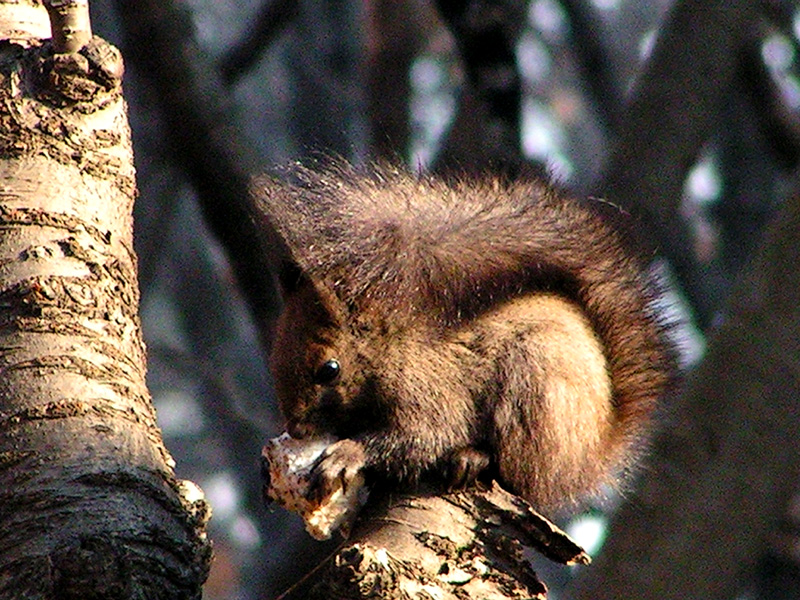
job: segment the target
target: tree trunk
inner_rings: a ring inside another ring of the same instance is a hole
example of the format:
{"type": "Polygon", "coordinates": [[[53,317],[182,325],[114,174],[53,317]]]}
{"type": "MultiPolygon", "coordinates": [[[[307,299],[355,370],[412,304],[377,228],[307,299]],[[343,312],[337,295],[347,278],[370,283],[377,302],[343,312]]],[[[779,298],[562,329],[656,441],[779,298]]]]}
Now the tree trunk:
{"type": "Polygon", "coordinates": [[[210,545],[204,532],[209,510],[198,487],[175,479],[172,459],[163,444],[145,382],[145,358],[139,323],[136,259],[133,253],[131,211],[136,189],[126,111],[120,88],[122,64],[118,51],[99,38],[91,38],[86,2],[59,2],[51,14],[55,28],[54,44],[41,38],[49,36],[48,15],[39,1],[0,3],[5,20],[0,23],[0,39],[7,40],[0,63],[0,385],[0,598],[197,598],[209,567],[210,545]]]}
{"type": "Polygon", "coordinates": [[[370,129],[370,159],[394,162],[406,160],[408,156],[410,135],[410,68],[421,46],[424,19],[434,17],[420,3],[409,0],[370,0],[365,3],[366,20],[367,87],[368,91],[367,104],[370,129]]]}
{"type": "Polygon", "coordinates": [[[436,5],[441,16],[454,38],[467,79],[460,101],[458,111],[442,145],[433,167],[434,172],[445,174],[451,171],[485,173],[488,169],[506,171],[514,175],[518,169],[531,167],[522,155],[520,133],[522,98],[522,85],[516,62],[515,47],[525,21],[526,2],[515,0],[500,3],[482,0],[437,0],[436,5]]]}

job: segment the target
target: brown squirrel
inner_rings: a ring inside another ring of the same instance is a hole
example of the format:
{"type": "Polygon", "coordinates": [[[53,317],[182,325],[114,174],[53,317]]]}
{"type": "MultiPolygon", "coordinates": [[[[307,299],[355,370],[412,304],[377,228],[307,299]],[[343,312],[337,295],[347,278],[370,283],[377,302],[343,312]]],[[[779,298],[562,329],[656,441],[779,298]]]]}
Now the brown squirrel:
{"type": "Polygon", "coordinates": [[[674,360],[667,329],[654,304],[660,292],[646,268],[611,225],[599,201],[576,201],[541,179],[512,182],[499,177],[445,181],[381,165],[361,170],[340,164],[314,171],[298,166],[288,183],[267,176],[257,179],[253,187],[259,220],[281,238],[283,259],[279,277],[285,305],[278,322],[270,364],[278,397],[292,437],[332,434],[339,440],[327,449],[314,467],[314,489],[322,496],[335,480],[347,482],[360,472],[373,480],[413,484],[425,478],[460,487],[487,473],[543,511],[567,506],[616,480],[637,455],[656,403],[672,381],[674,360]]]}

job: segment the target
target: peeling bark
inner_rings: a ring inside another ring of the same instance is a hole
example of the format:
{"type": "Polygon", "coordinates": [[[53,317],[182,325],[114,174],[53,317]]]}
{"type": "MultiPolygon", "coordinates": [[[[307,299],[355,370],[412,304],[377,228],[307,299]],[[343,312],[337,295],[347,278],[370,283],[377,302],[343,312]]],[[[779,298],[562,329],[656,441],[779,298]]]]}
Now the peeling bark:
{"type": "MultiPolygon", "coordinates": [[[[145,382],[145,357],[138,315],[139,291],[132,242],[132,206],[136,188],[125,105],[121,91],[122,60],[117,50],[96,37],[73,53],[56,54],[52,43],[29,34],[46,29],[47,15],[41,5],[28,4],[26,18],[42,21],[0,31],[0,39],[15,40],[0,47],[0,598],[196,598],[209,566],[210,546],[204,530],[210,512],[198,487],[175,479],[172,459],[164,446],[145,382]]],[[[71,36],[57,31],[56,45],[71,36]]],[[[53,21],[68,30],[71,21],[53,21]]]]}
{"type": "Polygon", "coordinates": [[[590,559],[585,552],[549,521],[537,513],[523,500],[504,491],[495,483],[492,488],[441,495],[394,496],[373,504],[359,520],[351,537],[333,559],[324,578],[312,591],[312,597],[323,599],[395,598],[484,599],[546,599],[547,589],[532,569],[525,554],[534,550],[561,564],[587,564],[590,559]]]}

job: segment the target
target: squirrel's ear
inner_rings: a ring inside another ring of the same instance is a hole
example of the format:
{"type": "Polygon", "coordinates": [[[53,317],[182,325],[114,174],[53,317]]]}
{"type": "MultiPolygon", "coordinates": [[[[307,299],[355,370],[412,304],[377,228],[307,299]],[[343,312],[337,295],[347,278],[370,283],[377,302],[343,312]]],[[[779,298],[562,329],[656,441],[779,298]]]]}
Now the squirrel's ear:
{"type": "Polygon", "coordinates": [[[298,192],[297,188],[288,183],[270,175],[260,175],[253,178],[250,185],[250,210],[257,227],[269,244],[277,245],[278,255],[290,255],[295,262],[302,243],[304,231],[308,221],[303,199],[298,192]]]}
{"type": "Polygon", "coordinates": [[[326,264],[326,244],[320,242],[320,223],[325,209],[322,205],[325,199],[297,186],[268,175],[254,177],[251,184],[250,193],[253,216],[265,245],[274,258],[274,267],[284,300],[293,296],[309,304],[309,310],[317,311],[317,316],[331,323],[341,323],[346,315],[346,308],[333,289],[319,273],[319,264],[326,264]]]}
{"type": "Polygon", "coordinates": [[[290,261],[284,261],[278,271],[278,278],[284,302],[299,302],[305,312],[312,316],[318,322],[333,326],[340,326],[346,321],[346,309],[344,304],[326,284],[303,272],[297,264],[290,261]]]}
{"type": "Polygon", "coordinates": [[[289,184],[268,175],[261,175],[253,178],[250,188],[251,209],[252,217],[260,234],[262,243],[272,257],[272,263],[284,296],[297,290],[305,278],[302,259],[304,254],[301,250],[304,243],[303,234],[304,222],[296,197],[296,190],[289,184]]]}

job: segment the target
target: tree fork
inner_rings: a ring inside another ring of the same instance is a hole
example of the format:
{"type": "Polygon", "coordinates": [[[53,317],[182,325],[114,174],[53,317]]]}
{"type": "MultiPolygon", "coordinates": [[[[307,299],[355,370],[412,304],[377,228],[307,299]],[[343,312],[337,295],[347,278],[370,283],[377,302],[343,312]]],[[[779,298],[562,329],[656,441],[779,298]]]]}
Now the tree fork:
{"type": "Polygon", "coordinates": [[[46,5],[30,0],[0,5],[0,101],[0,597],[49,598],[198,598],[210,565],[210,544],[204,531],[210,511],[198,487],[174,478],[174,461],[165,449],[145,381],[145,354],[138,313],[139,290],[132,240],[132,207],[136,191],[129,128],[121,90],[122,62],[118,50],[90,34],[87,1],[50,0],[46,5]],[[41,39],[50,14],[54,41],[41,39]]]}

